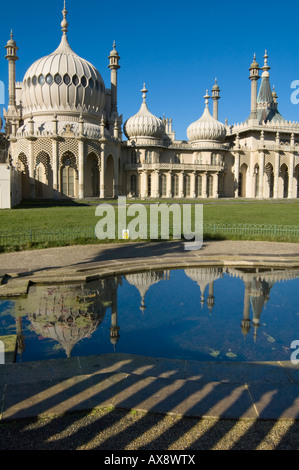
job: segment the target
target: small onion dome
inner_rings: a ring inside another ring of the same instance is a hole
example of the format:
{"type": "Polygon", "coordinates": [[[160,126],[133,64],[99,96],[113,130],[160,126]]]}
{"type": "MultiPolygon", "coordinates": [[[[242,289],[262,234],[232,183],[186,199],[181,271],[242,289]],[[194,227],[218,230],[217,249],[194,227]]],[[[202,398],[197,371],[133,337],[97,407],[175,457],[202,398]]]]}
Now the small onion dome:
{"type": "Polygon", "coordinates": [[[188,138],[191,142],[200,141],[223,141],[226,136],[226,129],[224,125],[220,122],[213,118],[210,113],[208,105],[210,96],[208,96],[208,91],[204,97],[206,105],[204,112],[201,118],[195,122],[190,125],[187,130],[187,134],[188,138]]]}
{"type": "Polygon", "coordinates": [[[138,113],[127,120],[124,125],[124,132],[127,138],[129,139],[141,137],[160,139],[165,133],[165,127],[162,120],[152,114],[148,109],[146,102],[146,94],[148,91],[145,87],[144,83],[144,87],[141,91],[143,94],[143,101],[140,109],[138,113]]]}
{"type": "Polygon", "coordinates": [[[259,69],[259,66],[256,60],[256,54],[254,54],[254,56],[253,61],[251,65],[251,69],[259,69]]]}
{"type": "Polygon", "coordinates": [[[13,31],[11,30],[10,38],[7,43],[7,46],[15,47],[16,45],[16,43],[13,38],[13,31]]]}

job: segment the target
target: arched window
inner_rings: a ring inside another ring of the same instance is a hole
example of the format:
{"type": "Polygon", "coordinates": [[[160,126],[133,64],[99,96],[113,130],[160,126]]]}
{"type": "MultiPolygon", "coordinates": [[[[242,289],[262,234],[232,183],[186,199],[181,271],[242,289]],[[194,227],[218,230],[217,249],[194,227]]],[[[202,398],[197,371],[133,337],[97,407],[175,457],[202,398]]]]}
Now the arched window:
{"type": "Polygon", "coordinates": [[[150,164],[152,163],[152,151],[148,150],[146,150],[145,155],[145,163],[150,164]]]}
{"type": "Polygon", "coordinates": [[[212,197],[213,195],[213,177],[212,175],[208,175],[207,180],[207,197],[212,197]]]}
{"type": "Polygon", "coordinates": [[[132,149],[131,152],[131,163],[133,164],[137,164],[137,151],[136,149],[132,149]]]}
{"type": "Polygon", "coordinates": [[[191,187],[191,182],[190,175],[185,175],[184,178],[184,193],[185,197],[190,197],[191,187]]]}
{"type": "Polygon", "coordinates": [[[195,189],[196,197],[198,197],[202,196],[202,177],[201,175],[197,175],[196,180],[195,189]]]}
{"type": "Polygon", "coordinates": [[[159,192],[161,197],[165,197],[167,194],[167,185],[166,176],[165,174],[161,174],[159,178],[159,192]]]}
{"type": "Polygon", "coordinates": [[[75,197],[75,168],[74,170],[72,159],[68,156],[66,157],[65,157],[63,161],[63,165],[61,171],[61,187],[63,195],[70,197],[75,197]]]}
{"type": "Polygon", "coordinates": [[[152,189],[152,183],[151,185],[152,181],[151,174],[149,174],[147,178],[148,186],[148,197],[151,197],[152,189]]]}
{"type": "Polygon", "coordinates": [[[130,180],[131,192],[133,196],[136,196],[137,192],[137,176],[134,174],[132,174],[130,180]]]}

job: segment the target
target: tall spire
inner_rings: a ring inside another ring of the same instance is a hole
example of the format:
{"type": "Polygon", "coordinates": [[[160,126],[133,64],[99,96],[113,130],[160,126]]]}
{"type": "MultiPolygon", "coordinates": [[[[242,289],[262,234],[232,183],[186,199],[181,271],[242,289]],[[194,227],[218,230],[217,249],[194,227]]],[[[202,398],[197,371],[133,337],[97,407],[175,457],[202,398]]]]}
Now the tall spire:
{"type": "Polygon", "coordinates": [[[61,25],[62,31],[65,36],[68,31],[68,22],[66,18],[68,11],[67,13],[66,6],[66,0],[64,0],[64,8],[62,12],[63,16],[63,21],[62,19],[61,25]]]}

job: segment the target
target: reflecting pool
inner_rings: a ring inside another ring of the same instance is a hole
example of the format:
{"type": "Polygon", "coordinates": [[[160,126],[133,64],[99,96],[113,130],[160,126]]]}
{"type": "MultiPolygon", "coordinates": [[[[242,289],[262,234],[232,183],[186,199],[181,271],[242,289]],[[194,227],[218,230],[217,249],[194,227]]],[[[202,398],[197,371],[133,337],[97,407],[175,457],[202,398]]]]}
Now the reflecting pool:
{"type": "Polygon", "coordinates": [[[106,278],[84,284],[32,285],[26,298],[0,299],[0,335],[16,334],[18,343],[17,362],[99,354],[115,352],[188,360],[259,361],[290,360],[292,340],[299,340],[299,269],[247,269],[207,267],[179,270],[151,271],[106,278]]]}

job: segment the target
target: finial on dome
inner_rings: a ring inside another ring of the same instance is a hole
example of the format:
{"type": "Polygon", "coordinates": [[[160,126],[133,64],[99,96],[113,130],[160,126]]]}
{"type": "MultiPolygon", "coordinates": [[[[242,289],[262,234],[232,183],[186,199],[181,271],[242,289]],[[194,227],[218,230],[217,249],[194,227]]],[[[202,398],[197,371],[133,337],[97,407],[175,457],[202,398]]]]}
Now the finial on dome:
{"type": "Polygon", "coordinates": [[[143,98],[143,102],[146,103],[146,94],[148,93],[148,89],[147,91],[146,86],[144,82],[143,89],[140,91],[143,93],[142,98],[143,98]]]}
{"type": "MultiPolygon", "coordinates": [[[[267,73],[270,69],[271,67],[268,66],[268,57],[269,57],[267,53],[267,50],[265,50],[264,61],[264,66],[262,68],[263,71],[267,73]]],[[[265,74],[264,76],[270,76],[266,74],[265,74]]]]}
{"type": "Polygon", "coordinates": [[[206,107],[207,109],[208,107],[210,97],[208,93],[208,90],[206,90],[206,95],[204,96],[206,107]]]}
{"type": "Polygon", "coordinates": [[[66,0],[64,0],[64,8],[62,12],[63,16],[63,20],[61,24],[62,31],[65,36],[68,31],[68,23],[66,18],[68,11],[67,13],[66,6],[66,0]]]}

